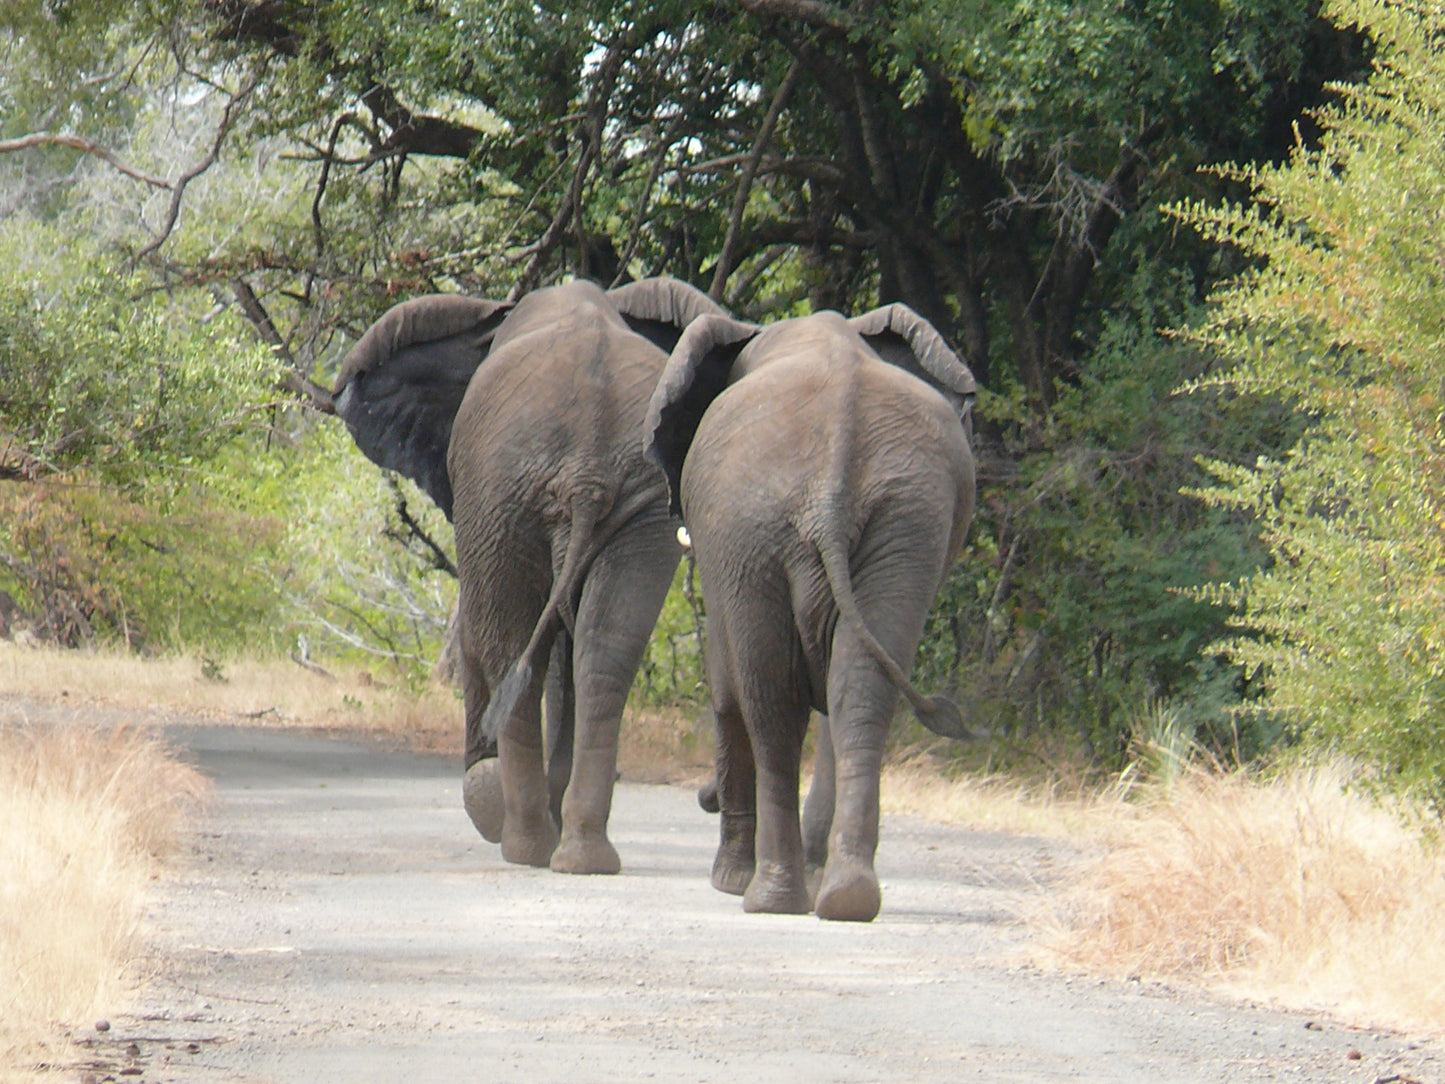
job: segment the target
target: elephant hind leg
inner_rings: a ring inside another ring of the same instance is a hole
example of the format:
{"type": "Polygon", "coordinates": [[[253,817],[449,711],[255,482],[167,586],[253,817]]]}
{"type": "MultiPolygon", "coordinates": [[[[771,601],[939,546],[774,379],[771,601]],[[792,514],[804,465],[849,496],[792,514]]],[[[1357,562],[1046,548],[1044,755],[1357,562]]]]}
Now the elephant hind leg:
{"type": "Polygon", "coordinates": [[[757,764],[757,801],[756,870],[743,897],[744,911],[803,915],[812,909],[807,888],[798,801],[802,737],[810,710],[808,703],[775,696],[770,699],[754,698],[745,709],[757,764]]]}
{"type": "Polygon", "coordinates": [[[607,831],[616,776],[620,723],[632,684],[669,588],[679,556],[674,529],[667,518],[656,516],[638,519],[619,530],[589,567],[578,602],[572,652],[572,675],[575,699],[575,734],[570,778],[561,806],[561,840],[549,863],[555,872],[582,874],[616,874],[622,863],[607,831]]]}
{"type": "Polygon", "coordinates": [[[466,770],[463,783],[463,805],[475,828],[489,843],[500,843],[504,820],[504,806],[496,743],[487,741],[481,729],[481,719],[489,699],[489,689],[479,666],[463,653],[461,665],[464,692],[466,727],[466,770]]]}
{"type": "Polygon", "coordinates": [[[752,748],[740,708],[732,689],[729,653],[725,628],[719,622],[712,627],[707,643],[708,680],[713,702],[716,761],[712,796],[720,813],[719,844],[709,880],[715,889],[728,894],[743,896],[755,873],[756,799],[756,773],[752,748]]]}
{"type": "Polygon", "coordinates": [[[833,822],[836,794],[835,761],[829,721],[827,715],[818,715],[816,722],[815,740],[816,755],[812,779],[803,808],[802,827],[806,878],[810,899],[816,900],[821,884],[828,857],[828,839],[833,822]]]}
{"type": "Polygon", "coordinates": [[[504,808],[501,842],[502,858],[518,865],[547,866],[557,845],[559,833],[549,807],[549,792],[543,756],[541,725],[541,698],[544,673],[534,673],[529,684],[523,692],[499,739],[499,756],[504,808]]]}
{"type": "Polygon", "coordinates": [[[755,847],[756,826],[755,789],[755,766],[741,714],[733,703],[715,708],[717,759],[717,794],[720,814],[719,843],[710,876],[711,885],[719,891],[733,895],[744,896],[753,880],[756,868],[755,847]]]}

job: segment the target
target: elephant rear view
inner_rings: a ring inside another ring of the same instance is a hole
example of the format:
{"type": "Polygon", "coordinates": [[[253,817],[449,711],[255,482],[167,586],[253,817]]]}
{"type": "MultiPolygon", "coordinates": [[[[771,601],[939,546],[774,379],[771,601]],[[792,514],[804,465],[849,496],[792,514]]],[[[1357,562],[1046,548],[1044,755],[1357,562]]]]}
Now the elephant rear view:
{"type": "Polygon", "coordinates": [[[426,297],[395,307],[371,328],[346,359],[337,386],[338,412],[367,456],[418,481],[441,506],[455,526],[459,589],[457,623],[467,731],[465,800],[474,824],[510,861],[577,873],[615,873],[621,864],[606,834],[615,772],[619,721],[632,681],[680,557],[663,474],[643,458],[638,435],[651,393],[682,328],[697,315],[723,311],[683,282],[659,278],[607,291],[580,281],[536,291],[512,305],[457,297],[426,297]],[[548,737],[545,764],[541,720],[543,682],[547,688],[548,737]]]}
{"type": "Polygon", "coordinates": [[[972,376],[930,325],[904,306],[895,304],[851,320],[830,311],[761,328],[707,316],[684,332],[653,397],[646,426],[649,452],[662,466],[691,539],[709,615],[708,672],[716,724],[721,840],[712,880],[720,890],[742,893],[748,911],[816,912],[825,918],[871,921],[882,902],[873,863],[878,831],[878,786],[889,719],[901,692],[926,724],[959,737],[962,726],[951,703],[919,694],[906,678],[934,597],[962,544],[973,513],[975,479],[967,418],[975,389],[972,376]],[[811,893],[797,807],[802,744],[811,710],[825,714],[837,763],[825,868],[811,893]]]}

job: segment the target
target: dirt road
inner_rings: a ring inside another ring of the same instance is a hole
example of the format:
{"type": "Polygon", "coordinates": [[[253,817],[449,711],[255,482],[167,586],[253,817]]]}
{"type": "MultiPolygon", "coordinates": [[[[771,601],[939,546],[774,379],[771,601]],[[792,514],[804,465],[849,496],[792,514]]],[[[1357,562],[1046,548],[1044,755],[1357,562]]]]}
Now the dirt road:
{"type": "Polygon", "coordinates": [[[73,1070],[79,1079],[200,1082],[667,1081],[1140,1081],[1442,1081],[1443,1048],[1172,992],[1158,984],[1069,979],[1012,962],[1029,933],[1012,922],[1026,899],[1067,871],[1067,857],[1041,841],[972,832],[906,819],[886,819],[878,864],[885,894],[883,915],[871,925],[828,924],[811,917],[750,916],[706,883],[717,826],[682,788],[622,784],[611,821],[625,871],[615,878],[576,878],[508,866],[474,833],[461,809],[458,768],[450,759],[391,752],[370,744],[275,730],[183,726],[169,733],[217,783],[218,797],[148,918],[150,980],[128,1012],[111,1014],[109,1031],[78,1031],[86,1064],[73,1070]]]}

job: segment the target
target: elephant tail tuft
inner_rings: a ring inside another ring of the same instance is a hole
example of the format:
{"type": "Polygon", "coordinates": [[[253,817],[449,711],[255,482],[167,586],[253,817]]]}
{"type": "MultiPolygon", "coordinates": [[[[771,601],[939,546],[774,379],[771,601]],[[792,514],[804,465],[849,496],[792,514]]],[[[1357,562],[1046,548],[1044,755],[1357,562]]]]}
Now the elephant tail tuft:
{"type": "Polygon", "coordinates": [[[525,654],[514,662],[492,695],[483,716],[481,726],[483,733],[488,740],[495,743],[499,738],[502,730],[516,708],[518,701],[533,679],[533,666],[530,659],[525,654]]]}
{"type": "Polygon", "coordinates": [[[820,542],[819,551],[828,581],[841,616],[854,628],[864,645],[883,669],[892,683],[909,703],[920,723],[932,732],[956,740],[968,740],[974,737],[965,725],[959,708],[951,699],[940,695],[924,696],[912,684],[908,676],[869,629],[858,606],[853,590],[847,556],[840,540],[833,535],[820,542]]]}

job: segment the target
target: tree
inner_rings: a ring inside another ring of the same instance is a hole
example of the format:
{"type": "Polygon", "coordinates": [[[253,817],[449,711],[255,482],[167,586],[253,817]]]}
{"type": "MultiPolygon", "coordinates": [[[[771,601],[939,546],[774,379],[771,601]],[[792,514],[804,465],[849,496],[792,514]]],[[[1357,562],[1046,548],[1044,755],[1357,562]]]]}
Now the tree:
{"type": "Polygon", "coordinates": [[[1008,715],[1089,700],[1089,733],[1109,731],[1116,701],[1143,688],[1168,696],[1189,684],[1218,612],[1174,599],[1209,531],[1240,532],[1227,513],[1199,513],[1183,534],[1157,530],[1161,495],[1192,479],[1163,461],[1163,451],[1234,453],[1229,436],[1199,414],[1153,427],[1186,358],[1153,342],[1228,264],[1154,212],[1157,200],[1227,190],[1235,181],[1194,172],[1198,161],[1272,159],[1286,154],[1299,110],[1319,100],[1325,80],[1360,70],[1359,41],[1296,0],[1088,0],[921,0],[860,4],[797,0],[529,5],[511,0],[381,0],[362,6],[302,0],[17,0],[0,12],[0,169],[10,170],[12,203],[40,216],[79,213],[158,289],[227,306],[282,362],[286,386],[324,411],[331,367],[363,327],[401,297],[440,289],[503,297],[576,273],[609,282],[664,272],[690,280],[751,319],[903,300],[935,322],[984,383],[981,515],[974,550],[938,623],[961,630],[933,646],[944,682],[977,654],[1008,715]],[[1120,577],[1131,576],[1131,607],[1112,599],[1120,577]]]}
{"type": "Polygon", "coordinates": [[[1318,146],[1301,145],[1279,166],[1239,166],[1224,171],[1248,183],[1253,194],[1247,203],[1188,202],[1177,210],[1208,239],[1239,247],[1264,264],[1217,291],[1212,317],[1197,337],[1227,359],[1228,369],[1194,385],[1218,384],[1248,395],[1276,397],[1291,404],[1307,425],[1297,445],[1248,465],[1212,463],[1218,484],[1203,494],[1213,502],[1245,508],[1258,518],[1273,561],[1269,567],[1212,593],[1237,607],[1239,636],[1228,644],[1229,655],[1262,673],[1266,689],[1262,707],[1298,730],[1314,748],[1342,752],[1364,765],[1371,787],[1409,796],[1445,815],[1445,434],[1440,359],[1445,340],[1445,285],[1438,256],[1445,229],[1445,22],[1438,9],[1384,0],[1338,0],[1330,5],[1331,18],[1361,27],[1375,43],[1374,72],[1366,85],[1339,88],[1341,101],[1318,114],[1323,133],[1318,146]]]}
{"type": "MultiPolygon", "coordinates": [[[[524,291],[567,268],[602,279],[667,272],[695,281],[751,315],[771,314],[799,300],[847,308],[902,299],[950,334],[986,385],[1019,381],[1037,418],[1078,373],[1092,334],[1085,316],[1121,221],[1162,193],[1175,192],[1194,161],[1280,154],[1298,108],[1316,99],[1322,79],[1359,63],[1348,39],[1299,3],[994,4],[941,0],[843,6],[811,0],[744,0],[709,5],[382,2],[361,7],[272,0],[168,0],[147,5],[29,3],[5,17],[15,48],[39,46],[46,62],[86,72],[74,104],[96,132],[24,132],[3,144],[11,150],[61,138],[102,151],[103,118],[133,112],[137,75],[218,100],[213,152],[164,178],[135,173],[169,187],[171,207],[229,141],[282,133],[311,165],[309,229],[255,251],[184,262],[189,279],[232,283],[237,302],[273,345],[290,347],[329,289],[380,295],[447,284],[475,291],[524,291]],[[405,206],[420,199],[434,219],[453,209],[460,231],[420,228],[405,206]],[[257,298],[300,306],[289,322],[266,312],[257,298]]],[[[133,254],[160,262],[176,218],[169,213],[133,254]]],[[[40,118],[39,81],[10,73],[11,96],[40,118]]]]}

